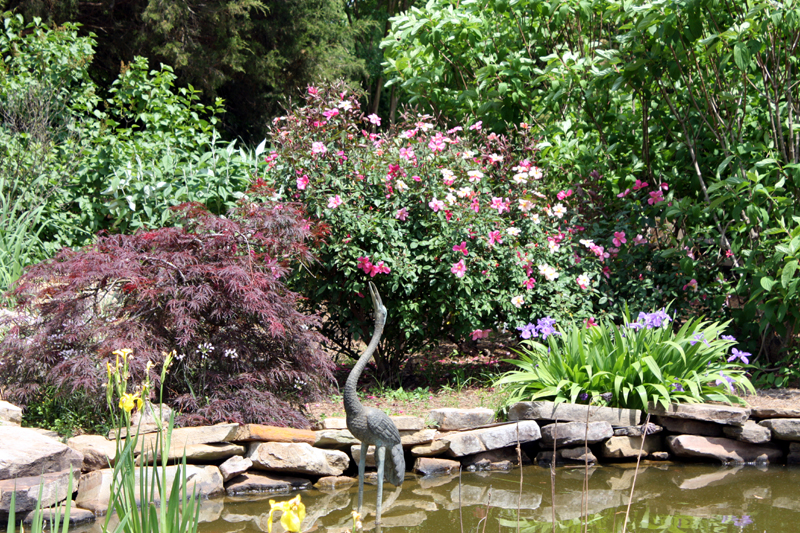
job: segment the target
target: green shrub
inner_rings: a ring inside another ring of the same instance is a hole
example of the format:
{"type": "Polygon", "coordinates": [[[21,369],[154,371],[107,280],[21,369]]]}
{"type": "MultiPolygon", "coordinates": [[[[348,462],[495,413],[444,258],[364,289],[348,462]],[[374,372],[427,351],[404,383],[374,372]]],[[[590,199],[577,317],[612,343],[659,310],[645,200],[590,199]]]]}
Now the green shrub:
{"type": "Polygon", "coordinates": [[[559,402],[589,402],[596,405],[646,409],[649,402],[662,404],[713,401],[743,403],[737,392],[754,390],[740,363],[747,364],[749,354],[732,347],[736,343],[732,336],[722,335],[729,323],[711,323],[699,318],[687,320],[675,333],[669,324],[671,318],[663,310],[653,313],[641,313],[634,323],[627,317],[624,326],[588,323],[583,327],[574,327],[566,331],[556,330],[553,319],[540,319],[537,325],[529,324],[520,329],[525,339],[541,337],[543,342],[523,340],[519,359],[507,361],[520,368],[504,375],[495,385],[508,387],[512,392],[506,405],[522,401],[544,399],[559,402]]]}

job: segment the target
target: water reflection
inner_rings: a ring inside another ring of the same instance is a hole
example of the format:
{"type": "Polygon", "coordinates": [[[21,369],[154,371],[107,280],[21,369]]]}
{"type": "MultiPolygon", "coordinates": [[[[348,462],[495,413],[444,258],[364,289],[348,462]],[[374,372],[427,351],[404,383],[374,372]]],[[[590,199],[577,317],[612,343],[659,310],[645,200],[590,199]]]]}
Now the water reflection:
{"type": "MultiPolygon", "coordinates": [[[[433,531],[437,533],[483,532],[524,533],[553,531],[553,515],[559,532],[580,532],[584,529],[583,509],[588,509],[588,532],[621,532],[632,485],[636,479],[627,531],[702,532],[767,531],[771,533],[794,533],[800,526],[800,469],[788,467],[716,467],[705,465],[668,465],[643,465],[635,475],[634,465],[605,466],[588,469],[588,491],[582,491],[585,473],[583,468],[557,468],[555,500],[551,496],[549,469],[532,466],[523,468],[521,491],[519,470],[506,473],[462,473],[461,484],[457,475],[425,478],[408,475],[402,487],[393,489],[387,484],[384,491],[383,522],[381,529],[375,527],[375,486],[365,486],[365,505],[362,512],[364,529],[368,531],[433,531]]],[[[266,533],[270,499],[289,499],[291,495],[258,495],[209,501],[202,506],[199,533],[266,533]]],[[[327,492],[313,490],[302,493],[307,512],[303,532],[324,531],[343,533],[353,527],[351,512],[357,503],[357,486],[345,490],[327,492]]],[[[275,521],[273,531],[283,533],[282,525],[275,521]]]]}

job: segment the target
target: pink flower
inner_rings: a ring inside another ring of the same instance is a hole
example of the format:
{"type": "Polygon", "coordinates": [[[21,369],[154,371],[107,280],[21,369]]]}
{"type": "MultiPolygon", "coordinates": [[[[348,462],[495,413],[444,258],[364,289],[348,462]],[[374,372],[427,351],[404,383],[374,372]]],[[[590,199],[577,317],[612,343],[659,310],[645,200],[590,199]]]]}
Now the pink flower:
{"type": "Polygon", "coordinates": [[[502,237],[500,231],[491,231],[488,237],[489,241],[489,245],[492,246],[495,244],[500,244],[504,241],[502,241],[502,237]]]}
{"type": "Polygon", "coordinates": [[[302,175],[296,179],[296,184],[298,189],[301,190],[307,189],[306,188],[309,183],[309,179],[307,175],[302,175]]]}
{"type": "Polygon", "coordinates": [[[619,247],[623,244],[627,243],[625,232],[614,232],[614,237],[612,240],[614,246],[619,247]]]}
{"type": "Polygon", "coordinates": [[[445,147],[445,139],[441,133],[437,133],[434,137],[432,137],[428,144],[429,149],[434,152],[440,151],[444,151],[445,147]]]}
{"type": "Polygon", "coordinates": [[[318,94],[318,90],[316,87],[312,86],[308,86],[307,89],[308,94],[314,97],[316,97],[318,94]]]}
{"type": "Polygon", "coordinates": [[[331,209],[334,209],[339,206],[343,203],[339,195],[334,195],[336,196],[330,197],[328,202],[327,207],[331,209]]]}
{"type": "Polygon", "coordinates": [[[313,142],[312,145],[312,154],[323,154],[327,152],[327,149],[324,143],[320,142],[313,142]]]}
{"type": "Polygon", "coordinates": [[[566,191],[560,191],[557,195],[558,200],[563,200],[573,194],[573,191],[570,189],[566,191]]]}
{"type": "Polygon", "coordinates": [[[533,289],[536,283],[534,279],[533,278],[529,278],[524,282],[523,283],[523,287],[524,287],[529,290],[533,289]]]}
{"type": "Polygon", "coordinates": [[[662,183],[660,187],[661,187],[662,190],[667,191],[669,189],[669,185],[666,183],[662,183]]]}
{"type": "Polygon", "coordinates": [[[334,117],[338,115],[339,115],[339,113],[338,109],[334,108],[332,109],[326,110],[326,111],[322,113],[325,118],[329,120],[334,117]]]}
{"type": "Polygon", "coordinates": [[[439,210],[443,210],[445,206],[443,201],[439,200],[437,200],[434,196],[434,199],[428,203],[429,207],[435,212],[438,212],[439,210]]]}
{"type": "Polygon", "coordinates": [[[408,160],[410,160],[415,159],[415,155],[414,152],[412,148],[400,148],[399,154],[401,158],[408,160]]]}
{"type": "Polygon", "coordinates": [[[691,289],[693,291],[697,291],[698,289],[698,283],[696,279],[691,279],[688,283],[683,286],[683,290],[691,289]]]}
{"type": "Polygon", "coordinates": [[[650,185],[646,182],[642,182],[641,180],[637,179],[633,187],[634,192],[635,191],[644,188],[648,187],[650,185]]]}
{"type": "Polygon", "coordinates": [[[372,265],[368,256],[362,256],[357,259],[358,263],[356,267],[362,269],[365,273],[369,273],[372,267],[372,265]]]}
{"type": "Polygon", "coordinates": [[[504,211],[509,211],[510,206],[510,202],[507,197],[504,202],[504,199],[500,197],[493,197],[490,207],[498,210],[498,214],[500,214],[504,211]]]}
{"type": "Polygon", "coordinates": [[[460,278],[464,277],[466,273],[466,266],[463,259],[453,264],[451,268],[451,272],[457,277],[460,278]]]}
{"type": "Polygon", "coordinates": [[[377,126],[380,126],[381,122],[381,118],[375,114],[373,114],[375,113],[371,114],[366,118],[370,121],[369,122],[377,126]]]}
{"type": "Polygon", "coordinates": [[[618,194],[617,197],[622,198],[623,198],[628,195],[631,191],[631,189],[627,188],[626,189],[624,192],[618,194]]]}
{"type": "Polygon", "coordinates": [[[471,333],[471,337],[473,341],[488,337],[490,332],[491,332],[491,329],[482,330],[480,329],[476,329],[471,333]]]}
{"type": "Polygon", "coordinates": [[[401,208],[396,212],[395,217],[397,219],[401,221],[405,221],[406,220],[408,216],[408,212],[407,208],[401,208]]]}
{"type": "Polygon", "coordinates": [[[471,202],[471,204],[470,208],[476,213],[478,213],[480,209],[478,197],[474,197],[471,202]]]}
{"type": "Polygon", "coordinates": [[[415,176],[412,176],[412,180],[417,181],[415,182],[419,182],[421,181],[421,177],[417,175],[413,175],[415,176]]]}
{"type": "Polygon", "coordinates": [[[587,328],[594,327],[598,326],[593,316],[589,318],[584,320],[585,327],[587,328]]]}
{"type": "Polygon", "coordinates": [[[633,239],[634,244],[639,245],[646,244],[647,240],[640,234],[636,234],[638,235],[633,239]]]}
{"type": "Polygon", "coordinates": [[[604,266],[602,270],[603,275],[608,279],[610,279],[611,270],[610,269],[608,266],[604,266]]]}
{"type": "Polygon", "coordinates": [[[372,278],[373,277],[378,274],[387,274],[391,272],[390,268],[384,264],[384,261],[380,261],[376,264],[372,264],[370,269],[369,274],[372,278]]]}
{"type": "Polygon", "coordinates": [[[459,245],[457,245],[453,246],[453,251],[459,252],[459,251],[463,253],[464,257],[468,255],[468,252],[465,241],[461,241],[463,242],[459,245]]]}
{"type": "Polygon", "coordinates": [[[477,121],[476,123],[472,124],[469,128],[469,130],[475,130],[480,131],[482,128],[482,121],[477,121]]]}
{"type": "Polygon", "coordinates": [[[654,205],[663,201],[664,201],[663,193],[660,189],[649,193],[650,197],[648,200],[648,204],[650,205],[654,205]]]}

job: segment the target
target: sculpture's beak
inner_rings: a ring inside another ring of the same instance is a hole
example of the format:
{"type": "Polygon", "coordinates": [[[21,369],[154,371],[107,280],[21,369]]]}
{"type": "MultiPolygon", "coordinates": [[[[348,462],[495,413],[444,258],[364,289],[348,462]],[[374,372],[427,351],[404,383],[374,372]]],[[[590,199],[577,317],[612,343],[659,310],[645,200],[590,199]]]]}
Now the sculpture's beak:
{"type": "Polygon", "coordinates": [[[383,306],[381,298],[376,287],[373,282],[369,281],[369,290],[372,298],[373,304],[374,309],[376,314],[376,318],[379,314],[385,314],[385,307],[383,306]]]}

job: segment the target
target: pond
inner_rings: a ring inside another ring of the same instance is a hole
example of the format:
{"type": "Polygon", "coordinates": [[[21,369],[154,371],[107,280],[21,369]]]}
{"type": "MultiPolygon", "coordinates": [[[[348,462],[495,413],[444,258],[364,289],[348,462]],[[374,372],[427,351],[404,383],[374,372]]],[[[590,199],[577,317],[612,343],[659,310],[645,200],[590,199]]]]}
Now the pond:
{"type": "MultiPolygon", "coordinates": [[[[594,533],[621,532],[635,472],[635,464],[589,468],[588,491],[583,491],[585,471],[582,467],[560,467],[556,470],[554,510],[549,469],[536,466],[523,467],[521,494],[519,469],[507,473],[463,472],[460,485],[458,476],[418,477],[409,474],[401,488],[385,485],[382,530],[448,533],[475,532],[479,533],[512,532],[520,531],[527,533],[553,531],[553,515],[556,520],[556,532],[583,532],[582,507],[588,508],[588,531],[594,533]]],[[[800,529],[800,467],[719,466],[660,463],[640,466],[626,531],[703,532],[745,532],[794,533],[800,529]]],[[[287,500],[294,495],[260,495],[205,501],[198,533],[266,533],[270,498],[280,501],[287,500]]],[[[353,525],[351,514],[357,499],[357,486],[337,492],[305,491],[301,496],[308,512],[302,530],[343,533],[353,525]]],[[[374,530],[375,485],[366,485],[364,530],[374,530]]],[[[284,528],[276,521],[272,531],[282,533],[284,528]]]]}

